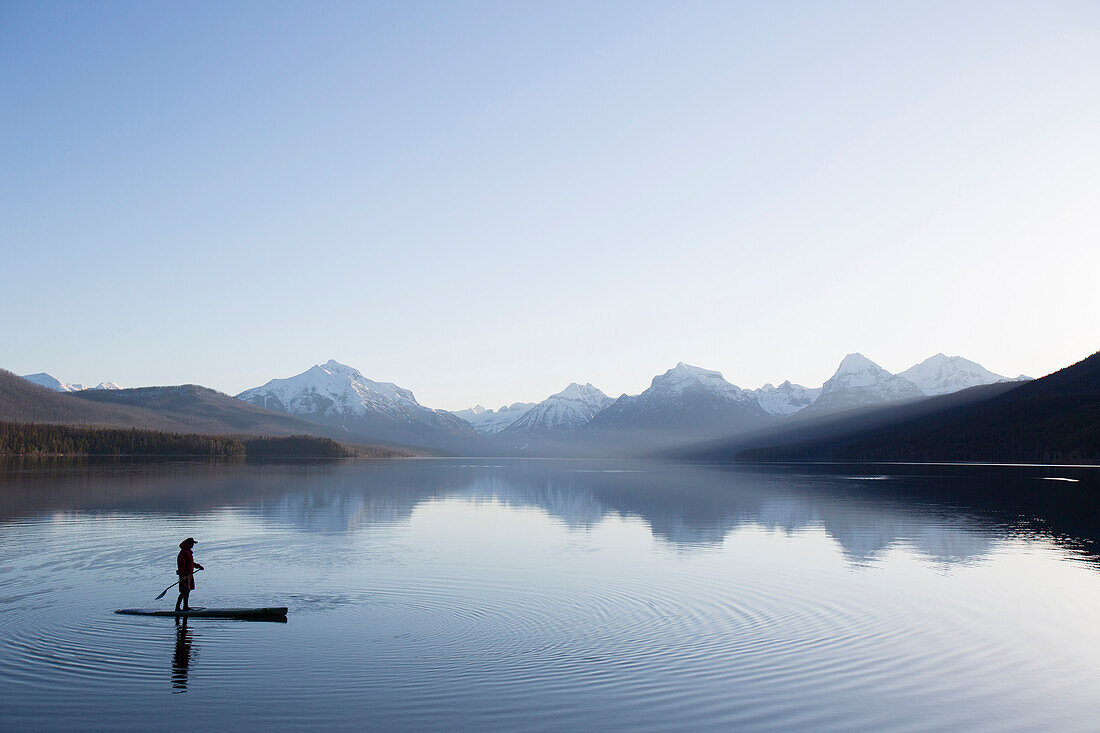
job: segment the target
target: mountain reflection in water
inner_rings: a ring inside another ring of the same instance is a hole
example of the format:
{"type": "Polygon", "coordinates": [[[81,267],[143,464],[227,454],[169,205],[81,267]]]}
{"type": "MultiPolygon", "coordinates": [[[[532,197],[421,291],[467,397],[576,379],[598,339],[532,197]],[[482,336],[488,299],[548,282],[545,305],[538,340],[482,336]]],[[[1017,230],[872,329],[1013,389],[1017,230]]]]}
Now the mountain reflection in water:
{"type": "Polygon", "coordinates": [[[227,506],[309,532],[350,532],[407,521],[420,504],[447,499],[499,502],[511,507],[540,509],[573,530],[588,530],[614,515],[644,520],[653,536],[686,551],[719,543],[740,526],[751,525],[787,533],[822,527],[852,563],[865,563],[902,541],[932,561],[947,563],[972,561],[988,552],[998,533],[993,530],[1040,533],[1097,557],[1096,469],[1066,467],[1074,480],[1051,492],[1047,467],[889,466],[890,475],[883,475],[884,466],[806,466],[797,468],[696,466],[605,462],[517,461],[410,461],[248,465],[160,463],[110,464],[90,472],[74,466],[60,483],[56,475],[44,491],[40,472],[0,471],[6,490],[0,497],[0,521],[37,512],[65,511],[199,514],[227,506]],[[115,481],[105,482],[103,472],[118,474],[115,481]]]}
{"type": "Polygon", "coordinates": [[[11,730],[188,730],[231,726],[248,730],[560,730],[565,729],[1088,730],[1100,715],[1100,575],[1096,571],[1097,470],[1065,467],[879,466],[710,467],[630,462],[410,460],[264,464],[200,462],[21,462],[0,467],[0,718],[11,730]],[[290,619],[278,624],[115,615],[114,608],[158,605],[152,597],[173,578],[178,541],[197,537],[196,559],[207,568],[191,601],[206,606],[287,605],[290,619]]]}

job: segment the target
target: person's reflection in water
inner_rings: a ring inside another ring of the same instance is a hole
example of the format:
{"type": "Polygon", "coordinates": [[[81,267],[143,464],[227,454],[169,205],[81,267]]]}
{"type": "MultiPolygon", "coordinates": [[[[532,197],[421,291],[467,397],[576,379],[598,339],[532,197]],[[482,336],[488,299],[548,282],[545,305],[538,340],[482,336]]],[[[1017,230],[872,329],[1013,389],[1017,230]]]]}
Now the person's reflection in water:
{"type": "Polygon", "coordinates": [[[176,634],[175,647],[172,664],[172,679],[173,693],[187,692],[187,681],[192,652],[192,642],[191,633],[185,617],[181,619],[177,616],[176,623],[176,634]]]}

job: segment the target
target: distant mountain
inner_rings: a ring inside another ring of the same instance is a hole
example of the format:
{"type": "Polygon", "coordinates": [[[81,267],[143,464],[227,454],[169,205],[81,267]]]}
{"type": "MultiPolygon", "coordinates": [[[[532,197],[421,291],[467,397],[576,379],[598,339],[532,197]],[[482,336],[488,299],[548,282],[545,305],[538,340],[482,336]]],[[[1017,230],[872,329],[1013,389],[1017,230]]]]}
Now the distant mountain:
{"type": "Polygon", "coordinates": [[[353,368],[331,360],[290,378],[272,380],[262,386],[247,390],[237,395],[237,399],[275,411],[297,416],[313,422],[336,427],[367,441],[379,441],[449,451],[462,451],[476,448],[481,443],[478,434],[469,423],[444,410],[435,410],[419,404],[411,391],[390,383],[372,381],[353,368]]]}
{"type": "Polygon", "coordinates": [[[505,405],[496,410],[484,408],[480,405],[451,413],[471,424],[478,433],[484,435],[493,435],[505,429],[538,403],[532,403],[517,402],[510,405],[505,405]]]}
{"type": "MultiPolygon", "coordinates": [[[[48,373],[44,372],[26,375],[22,375],[23,379],[38,385],[57,392],[69,392],[76,391],[74,385],[62,382],[48,373]]],[[[83,389],[82,385],[77,388],[83,389]]]]}
{"type": "Polygon", "coordinates": [[[502,432],[501,436],[509,440],[526,440],[533,436],[543,436],[570,432],[586,426],[598,413],[612,403],[612,399],[591,384],[572,383],[562,391],[549,397],[528,410],[502,432]]]}
{"type": "Polygon", "coordinates": [[[22,378],[51,390],[59,392],[72,392],[89,389],[118,390],[122,388],[113,382],[107,381],[102,382],[93,387],[84,385],[79,383],[64,383],[46,372],[27,375],[23,375],[22,378]]]}
{"type": "Polygon", "coordinates": [[[752,391],[762,409],[770,415],[787,416],[798,412],[810,406],[821,392],[821,388],[809,388],[792,383],[788,380],[776,387],[769,383],[758,389],[752,391]]]}
{"type": "Polygon", "coordinates": [[[741,389],[725,380],[720,373],[681,363],[653,379],[649,388],[637,396],[623,395],[595,416],[586,428],[590,441],[620,455],[647,452],[656,448],[742,432],[763,426],[777,419],[763,409],[753,392],[741,389]]]}
{"type": "Polygon", "coordinates": [[[905,379],[917,386],[924,395],[942,395],[981,385],[1009,381],[1006,377],[994,373],[974,362],[959,356],[949,357],[941,352],[896,375],[905,379]]]}
{"type": "Polygon", "coordinates": [[[861,354],[853,352],[844,358],[833,376],[824,383],[818,396],[810,408],[815,410],[848,408],[863,405],[917,398],[924,396],[920,389],[908,380],[892,374],[861,354]]]}
{"type": "Polygon", "coordinates": [[[348,437],[335,429],[249,405],[219,392],[195,385],[115,390],[86,390],[62,393],[38,385],[0,369],[0,421],[88,426],[137,428],[182,433],[285,436],[296,435],[311,435],[347,441],[348,437]]]}
{"type": "Polygon", "coordinates": [[[918,417],[858,431],[830,435],[800,442],[787,442],[741,452],[737,459],[752,461],[831,460],[910,461],[1100,462],[1100,352],[1043,378],[1021,384],[1010,382],[976,387],[953,394],[929,399],[923,406],[940,404],[940,400],[957,400],[970,394],[988,395],[988,398],[963,404],[947,402],[941,408],[918,417]]]}
{"type": "Polygon", "coordinates": [[[960,406],[986,401],[1016,388],[1016,383],[1007,382],[980,386],[945,395],[908,400],[877,403],[836,410],[805,410],[756,430],[716,440],[701,442],[676,450],[667,452],[667,456],[682,459],[712,461],[732,461],[746,450],[770,447],[855,438],[872,430],[893,425],[960,406]]]}
{"type": "Polygon", "coordinates": [[[309,435],[332,438],[342,442],[365,443],[369,441],[335,429],[245,403],[221,392],[197,385],[178,385],[136,388],[119,390],[85,390],[72,393],[71,398],[100,405],[135,408],[171,422],[172,429],[198,433],[284,436],[295,435],[309,435]]]}
{"type": "MultiPolygon", "coordinates": [[[[591,385],[575,384],[537,404],[516,402],[493,411],[480,406],[452,413],[421,406],[410,391],[392,383],[371,381],[355,369],[332,360],[287,379],[276,379],[238,395],[238,401],[263,409],[267,421],[273,411],[312,427],[312,433],[348,441],[417,447],[433,451],[479,454],[489,451],[501,454],[626,456],[671,451],[714,440],[720,451],[768,446],[769,436],[794,442],[869,430],[928,414],[949,403],[878,412],[867,408],[922,402],[930,396],[963,395],[949,404],[957,406],[999,394],[998,390],[971,392],[974,387],[1014,383],[969,360],[940,353],[895,376],[859,353],[846,356],[833,376],[818,389],[787,382],[747,391],[726,381],[721,373],[681,363],[655,378],[644,392],[612,399],[591,385]],[[758,440],[747,446],[742,437],[758,440]]],[[[92,388],[62,382],[47,373],[24,376],[24,384],[40,384],[58,394],[77,395],[100,404],[148,410],[139,420],[134,414],[99,416],[82,414],[76,424],[132,425],[160,430],[183,429],[196,433],[208,428],[194,424],[206,408],[191,407],[181,413],[182,403],[168,404],[193,386],[123,390],[109,381],[92,388]],[[117,398],[92,396],[99,393],[119,393],[117,398]]],[[[247,431],[264,422],[258,418],[214,414],[228,408],[215,391],[193,392],[188,399],[211,408],[209,429],[247,431]]],[[[73,403],[43,410],[52,415],[74,414],[73,403]]]]}
{"type": "Polygon", "coordinates": [[[170,421],[153,413],[138,412],[109,405],[101,405],[77,398],[74,393],[69,393],[43,386],[7,371],[0,369],[0,420],[14,422],[63,424],[114,427],[136,427],[167,430],[172,429],[170,421]]]}

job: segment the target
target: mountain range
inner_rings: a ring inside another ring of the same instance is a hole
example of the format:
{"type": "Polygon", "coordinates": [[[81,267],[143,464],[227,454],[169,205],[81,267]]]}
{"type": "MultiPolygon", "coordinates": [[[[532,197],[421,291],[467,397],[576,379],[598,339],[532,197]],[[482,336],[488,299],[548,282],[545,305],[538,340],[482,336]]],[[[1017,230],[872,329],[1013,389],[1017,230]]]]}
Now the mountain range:
{"type": "Polygon", "coordinates": [[[103,381],[94,386],[90,386],[78,383],[65,383],[49,374],[41,372],[36,374],[22,375],[22,378],[43,387],[59,392],[74,392],[88,390],[118,390],[122,388],[115,383],[110,381],[103,381]]]}
{"type": "Polygon", "coordinates": [[[309,435],[336,439],[346,443],[369,443],[365,440],[349,440],[346,435],[335,429],[254,406],[214,390],[195,385],[184,385],[113,390],[86,390],[62,392],[44,387],[0,369],[0,421],[103,427],[122,427],[182,433],[199,433],[221,435],[259,435],[278,436],[309,435]]]}
{"type": "Polygon", "coordinates": [[[709,448],[706,458],[727,459],[734,456],[741,461],[832,461],[839,460],[940,462],[960,461],[1027,462],[1039,463],[1100,461],[1100,351],[1084,360],[1039,379],[1022,384],[997,384],[981,386],[931,398],[907,410],[897,410],[871,425],[865,419],[835,420],[830,429],[800,436],[790,431],[778,433],[769,440],[757,440],[758,447],[730,444],[709,448]]]}
{"type": "Polygon", "coordinates": [[[503,405],[498,410],[484,408],[480,405],[451,413],[470,423],[479,434],[490,435],[498,433],[509,426],[537,404],[533,403],[516,402],[510,405],[503,405]]]}
{"type": "Polygon", "coordinates": [[[844,408],[862,405],[918,398],[924,394],[917,385],[902,377],[892,374],[861,354],[853,353],[845,357],[832,377],[824,383],[818,396],[808,409],[818,410],[844,408]]]}
{"type": "MultiPolygon", "coordinates": [[[[236,399],[193,385],[173,388],[113,389],[78,389],[41,372],[23,379],[101,406],[131,407],[178,416],[180,395],[164,390],[189,390],[190,399],[220,404],[215,411],[226,409],[225,400],[261,411],[267,421],[277,415],[311,427],[314,433],[348,442],[411,446],[428,451],[470,454],[568,455],[638,455],[748,435],[763,435],[792,426],[816,425],[852,411],[875,414],[878,407],[925,403],[932,397],[954,394],[972,387],[1011,382],[969,360],[938,354],[898,374],[892,374],[859,353],[846,355],[831,378],[817,389],[787,382],[746,390],[726,380],[720,372],[682,363],[656,376],[645,391],[613,399],[591,384],[575,383],[537,403],[517,402],[492,411],[479,406],[454,413],[421,405],[411,391],[392,383],[373,381],[354,368],[331,359],[290,377],[274,379],[238,394],[236,399]]],[[[222,419],[223,426],[242,428],[249,420],[222,419]]]]}
{"type": "Polygon", "coordinates": [[[649,388],[638,395],[623,395],[612,401],[594,387],[575,384],[505,422],[521,410],[499,411],[490,422],[475,415],[476,408],[455,413],[460,416],[475,414],[474,428],[497,450],[514,450],[527,454],[621,455],[642,453],[751,432],[786,422],[800,414],[805,416],[922,399],[980,385],[1011,381],[963,358],[937,354],[907,370],[909,377],[894,375],[857,352],[844,358],[831,378],[818,389],[783,381],[778,388],[769,383],[758,389],[743,389],[727,381],[720,372],[681,363],[653,379],[649,388]],[[581,389],[590,397],[582,409],[566,409],[579,398],[581,389]]]}

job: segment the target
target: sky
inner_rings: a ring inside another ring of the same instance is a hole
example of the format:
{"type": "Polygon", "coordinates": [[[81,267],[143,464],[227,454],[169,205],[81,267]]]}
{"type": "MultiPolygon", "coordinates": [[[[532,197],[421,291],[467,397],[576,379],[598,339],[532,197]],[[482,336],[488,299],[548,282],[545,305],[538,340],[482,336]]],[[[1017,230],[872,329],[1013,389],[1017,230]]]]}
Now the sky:
{"type": "Polygon", "coordinates": [[[1100,350],[1100,4],[1093,2],[461,2],[177,3],[8,1],[0,4],[0,242],[5,266],[0,291],[0,368],[87,383],[112,380],[124,386],[199,383],[233,394],[332,358],[412,390],[423,405],[450,409],[542,399],[573,381],[592,383],[612,396],[638,392],[679,360],[719,371],[742,388],[789,380],[817,387],[848,353],[859,351],[894,373],[938,352],[965,356],[1000,374],[1041,376],[1100,350]]]}

